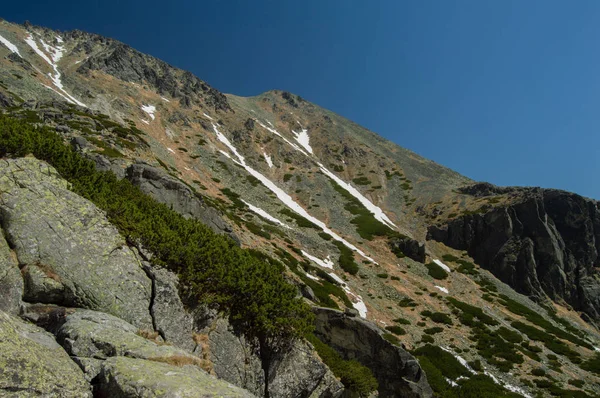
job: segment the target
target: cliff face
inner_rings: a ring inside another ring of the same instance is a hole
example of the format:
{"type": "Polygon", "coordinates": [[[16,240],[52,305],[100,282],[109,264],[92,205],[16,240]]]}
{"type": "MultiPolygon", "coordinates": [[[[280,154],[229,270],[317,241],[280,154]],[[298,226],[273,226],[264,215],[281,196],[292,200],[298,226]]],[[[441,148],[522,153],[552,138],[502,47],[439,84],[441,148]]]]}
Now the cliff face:
{"type": "MultiPolygon", "coordinates": [[[[559,302],[564,301],[596,323],[600,320],[600,283],[597,268],[600,264],[600,203],[569,192],[544,189],[519,189],[518,199],[512,203],[496,207],[483,214],[467,214],[443,224],[429,227],[428,238],[442,242],[453,248],[467,251],[476,262],[519,292],[540,300],[546,297],[559,302]]],[[[491,194],[482,186],[475,186],[464,191],[477,196],[491,194]]]]}

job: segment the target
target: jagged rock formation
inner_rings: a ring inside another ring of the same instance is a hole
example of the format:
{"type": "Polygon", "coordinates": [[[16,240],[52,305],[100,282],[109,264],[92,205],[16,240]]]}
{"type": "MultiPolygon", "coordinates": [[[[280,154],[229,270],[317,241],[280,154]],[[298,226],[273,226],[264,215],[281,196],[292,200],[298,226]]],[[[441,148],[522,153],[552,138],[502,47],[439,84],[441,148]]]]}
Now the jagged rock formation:
{"type": "Polygon", "coordinates": [[[388,242],[392,251],[399,257],[406,256],[417,262],[424,263],[426,258],[425,251],[425,245],[421,243],[414,239],[404,236],[392,238],[388,242]]]}
{"type": "Polygon", "coordinates": [[[372,370],[379,383],[379,397],[432,397],[433,393],[425,375],[415,358],[403,349],[391,343],[384,338],[381,330],[373,325],[355,316],[351,316],[339,311],[323,308],[315,308],[316,320],[316,327],[315,334],[323,341],[335,348],[344,358],[355,359],[372,370]]]}
{"type": "Polygon", "coordinates": [[[465,250],[480,264],[517,291],[540,300],[547,296],[554,301],[564,301],[578,311],[582,311],[594,322],[600,321],[600,280],[596,269],[600,264],[600,203],[568,192],[545,189],[517,189],[497,188],[485,183],[465,188],[464,192],[477,197],[510,193],[518,195],[507,204],[500,205],[482,214],[468,214],[450,221],[446,224],[429,227],[428,237],[460,250],[465,250]]]}

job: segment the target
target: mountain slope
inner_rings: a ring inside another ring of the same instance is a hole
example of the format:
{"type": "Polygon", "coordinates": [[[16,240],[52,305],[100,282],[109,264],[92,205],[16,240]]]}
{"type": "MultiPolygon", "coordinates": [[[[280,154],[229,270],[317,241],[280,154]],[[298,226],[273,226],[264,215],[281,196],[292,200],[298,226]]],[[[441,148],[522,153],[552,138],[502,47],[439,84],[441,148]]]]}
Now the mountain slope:
{"type": "MultiPolygon", "coordinates": [[[[567,236],[578,229],[555,228],[556,256],[548,261],[535,229],[521,228],[528,233],[504,235],[491,247],[479,244],[498,226],[490,219],[522,202],[518,189],[483,195],[471,190],[471,180],[400,147],[355,124],[290,93],[275,90],[252,98],[224,95],[196,77],[116,41],[80,31],[58,33],[47,29],[1,22],[0,27],[0,103],[6,113],[31,122],[51,126],[101,169],[109,169],[188,217],[199,218],[216,231],[233,236],[241,246],[254,248],[287,264],[289,278],[314,305],[353,309],[378,327],[388,327],[388,338],[416,352],[429,376],[440,372],[441,378],[429,377],[438,394],[451,396],[462,389],[447,382],[472,373],[451,374],[434,360],[441,354],[425,344],[432,343],[469,360],[472,372],[492,375],[500,383],[528,396],[549,394],[557,389],[582,390],[568,380],[584,380],[583,388],[592,396],[600,391],[597,375],[579,366],[591,357],[600,337],[593,326],[584,322],[565,302],[597,322],[597,295],[597,213],[590,213],[591,232],[573,245],[567,236]],[[519,264],[524,262],[540,276],[547,269],[569,277],[531,280],[532,288],[523,288],[519,264]],[[510,263],[517,250],[497,250],[516,236],[537,246],[510,263]],[[585,290],[585,304],[570,298],[585,290]],[[545,376],[532,376],[531,371],[543,367],[545,376]],[[532,296],[540,306],[518,293],[532,296]]],[[[522,210],[533,218],[547,218],[536,206],[522,210]]],[[[573,214],[557,212],[550,224],[557,226],[573,214]]],[[[348,348],[336,343],[338,352],[353,359],[348,348]]],[[[533,225],[524,217],[518,217],[522,225],[533,225]]]]}

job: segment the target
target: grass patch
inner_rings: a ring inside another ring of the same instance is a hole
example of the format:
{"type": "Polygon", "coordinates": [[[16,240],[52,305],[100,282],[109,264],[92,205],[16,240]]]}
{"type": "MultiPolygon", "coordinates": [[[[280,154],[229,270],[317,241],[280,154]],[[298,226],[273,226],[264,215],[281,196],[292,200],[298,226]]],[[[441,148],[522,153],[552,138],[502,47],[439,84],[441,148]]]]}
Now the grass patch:
{"type": "Polygon", "coordinates": [[[447,278],[448,274],[445,270],[435,263],[431,262],[425,265],[428,270],[428,274],[433,278],[437,280],[442,280],[447,278]]]}

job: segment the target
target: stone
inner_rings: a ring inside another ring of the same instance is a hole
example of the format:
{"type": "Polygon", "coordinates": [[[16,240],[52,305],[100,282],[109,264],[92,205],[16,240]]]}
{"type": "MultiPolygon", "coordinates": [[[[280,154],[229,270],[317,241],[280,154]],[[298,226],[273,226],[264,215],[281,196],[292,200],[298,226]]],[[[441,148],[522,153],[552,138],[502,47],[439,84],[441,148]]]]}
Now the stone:
{"type": "Polygon", "coordinates": [[[54,339],[52,335],[33,325],[24,322],[4,312],[0,312],[0,397],[27,397],[31,396],[58,397],[93,397],[90,388],[84,377],[83,373],[62,348],[54,339]]]}
{"type": "Polygon", "coordinates": [[[421,263],[425,263],[425,246],[416,240],[406,236],[402,236],[400,237],[395,237],[389,239],[388,243],[392,251],[398,256],[399,253],[416,261],[421,263]]]}
{"type": "Polygon", "coordinates": [[[239,244],[239,239],[234,235],[231,227],[222,217],[219,212],[205,204],[201,196],[194,191],[181,181],[171,176],[162,170],[143,163],[137,163],[128,167],[125,174],[126,178],[141,189],[145,193],[149,195],[159,202],[166,204],[186,218],[195,218],[205,224],[215,232],[227,234],[239,244]]]}
{"type": "Polygon", "coordinates": [[[558,302],[566,302],[576,310],[583,312],[596,324],[600,324],[600,275],[596,268],[599,264],[600,254],[600,202],[565,191],[535,188],[499,188],[486,184],[478,184],[461,189],[476,197],[497,192],[510,195],[509,201],[494,207],[483,213],[468,214],[428,228],[427,238],[441,242],[453,248],[466,251],[480,265],[517,291],[541,302],[551,299],[558,302]]]}
{"type": "Polygon", "coordinates": [[[2,226],[7,236],[7,241],[13,247],[20,265],[30,267],[26,296],[41,300],[40,292],[51,291],[59,296],[56,303],[65,306],[88,308],[113,314],[141,328],[152,329],[152,322],[149,311],[151,292],[151,281],[146,275],[139,261],[115,228],[95,205],[70,191],[67,184],[50,165],[34,158],[0,159],[0,211],[2,226]],[[64,287],[59,295],[60,287],[48,279],[58,282],[64,287]],[[52,275],[49,279],[40,274],[40,270],[47,275],[52,275]]]}
{"type": "Polygon", "coordinates": [[[348,316],[341,311],[317,307],[313,309],[315,316],[315,335],[324,342],[333,348],[345,359],[350,360],[354,359],[370,369],[373,373],[379,384],[378,392],[380,397],[432,397],[433,393],[425,374],[414,357],[402,348],[387,341],[383,336],[383,331],[374,325],[358,317],[348,316]]]}
{"type": "Polygon", "coordinates": [[[0,310],[13,315],[18,315],[20,311],[22,298],[24,289],[23,279],[20,273],[15,255],[11,251],[3,235],[0,230],[0,297],[3,297],[0,301],[0,310]]]}
{"type": "Polygon", "coordinates": [[[167,398],[226,397],[255,397],[247,391],[214,377],[193,366],[186,366],[180,367],[164,363],[140,359],[121,357],[115,357],[104,361],[100,374],[96,380],[96,392],[98,397],[123,398],[146,398],[163,397],[167,398]]]}

